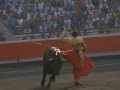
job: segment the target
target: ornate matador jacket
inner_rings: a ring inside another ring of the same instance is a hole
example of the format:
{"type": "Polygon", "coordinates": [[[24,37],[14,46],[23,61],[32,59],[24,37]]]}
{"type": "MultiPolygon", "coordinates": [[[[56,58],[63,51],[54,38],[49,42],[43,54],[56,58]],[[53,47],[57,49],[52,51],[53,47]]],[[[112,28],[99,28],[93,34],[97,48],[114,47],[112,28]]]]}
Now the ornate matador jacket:
{"type": "Polygon", "coordinates": [[[79,37],[70,37],[72,38],[65,37],[65,35],[66,31],[63,31],[61,37],[61,39],[68,42],[75,51],[78,51],[79,56],[82,61],[84,61],[84,54],[83,53],[86,48],[87,48],[86,44],[85,44],[83,39],[79,37]]]}

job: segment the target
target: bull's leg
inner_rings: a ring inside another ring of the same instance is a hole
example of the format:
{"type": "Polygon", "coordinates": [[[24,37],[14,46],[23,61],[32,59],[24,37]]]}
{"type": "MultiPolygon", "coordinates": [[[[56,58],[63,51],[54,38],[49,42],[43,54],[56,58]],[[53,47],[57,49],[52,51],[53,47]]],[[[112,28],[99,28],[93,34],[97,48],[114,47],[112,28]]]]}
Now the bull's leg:
{"type": "Polygon", "coordinates": [[[54,83],[55,81],[55,75],[53,75],[50,77],[49,84],[48,82],[47,87],[50,87],[51,81],[54,83]]]}
{"type": "Polygon", "coordinates": [[[41,82],[42,87],[44,87],[45,80],[46,78],[46,73],[47,75],[46,71],[47,71],[45,67],[44,66],[43,73],[43,78],[41,82]]]}

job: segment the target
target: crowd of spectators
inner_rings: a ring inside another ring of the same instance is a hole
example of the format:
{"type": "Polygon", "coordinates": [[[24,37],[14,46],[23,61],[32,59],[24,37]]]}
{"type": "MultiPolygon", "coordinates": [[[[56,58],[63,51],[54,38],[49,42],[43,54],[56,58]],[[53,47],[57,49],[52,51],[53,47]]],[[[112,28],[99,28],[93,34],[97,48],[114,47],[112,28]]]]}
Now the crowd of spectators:
{"type": "Polygon", "coordinates": [[[87,31],[85,29],[101,28],[105,28],[118,27],[120,26],[120,14],[119,16],[120,10],[120,0],[1,0],[0,7],[0,18],[2,18],[5,23],[17,34],[32,33],[41,33],[43,34],[47,32],[51,34],[50,35],[61,32],[67,27],[71,29],[72,30],[76,30],[81,31],[79,30],[84,30],[84,35],[87,31]]]}

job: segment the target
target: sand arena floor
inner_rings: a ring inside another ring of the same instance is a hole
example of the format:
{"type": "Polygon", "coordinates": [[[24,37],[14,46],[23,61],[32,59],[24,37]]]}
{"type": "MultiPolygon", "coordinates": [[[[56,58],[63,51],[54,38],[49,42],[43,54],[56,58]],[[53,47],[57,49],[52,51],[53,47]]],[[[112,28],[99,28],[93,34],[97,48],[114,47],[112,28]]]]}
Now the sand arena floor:
{"type": "MultiPolygon", "coordinates": [[[[0,79],[0,90],[120,90],[120,71],[116,71],[118,72],[104,72],[94,73],[90,73],[90,75],[86,77],[82,77],[81,80],[83,84],[82,86],[75,86],[73,80],[73,75],[71,74],[62,74],[56,77],[56,81],[55,83],[51,83],[51,87],[49,89],[45,87],[41,87],[40,83],[42,78],[42,76],[34,76],[26,77],[16,78],[4,79],[0,79]]],[[[46,79],[46,81],[45,85],[47,84],[50,76],[49,74],[46,79]]]]}

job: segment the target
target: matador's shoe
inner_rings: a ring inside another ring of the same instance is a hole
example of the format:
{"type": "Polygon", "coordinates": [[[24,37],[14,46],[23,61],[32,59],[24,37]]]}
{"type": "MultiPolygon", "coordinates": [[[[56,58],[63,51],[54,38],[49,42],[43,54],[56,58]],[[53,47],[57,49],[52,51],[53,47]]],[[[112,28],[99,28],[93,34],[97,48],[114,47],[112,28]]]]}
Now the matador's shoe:
{"type": "Polygon", "coordinates": [[[75,82],[74,85],[82,85],[82,83],[80,82],[75,82]]]}

